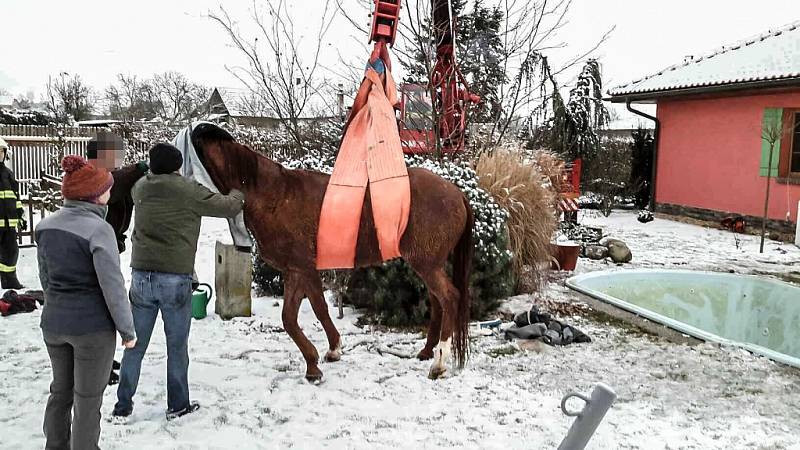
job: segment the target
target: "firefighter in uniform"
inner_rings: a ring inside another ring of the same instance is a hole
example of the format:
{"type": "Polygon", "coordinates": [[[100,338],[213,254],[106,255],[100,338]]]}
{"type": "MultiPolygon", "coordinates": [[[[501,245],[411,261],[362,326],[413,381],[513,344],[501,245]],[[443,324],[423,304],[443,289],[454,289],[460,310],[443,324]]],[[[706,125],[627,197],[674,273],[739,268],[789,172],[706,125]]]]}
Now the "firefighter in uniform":
{"type": "Polygon", "coordinates": [[[12,171],[5,164],[7,158],[8,144],[0,137],[0,286],[4,289],[19,289],[23,288],[16,275],[16,266],[19,254],[17,238],[17,228],[26,229],[27,225],[23,216],[24,210],[18,195],[18,183],[12,171]]]}

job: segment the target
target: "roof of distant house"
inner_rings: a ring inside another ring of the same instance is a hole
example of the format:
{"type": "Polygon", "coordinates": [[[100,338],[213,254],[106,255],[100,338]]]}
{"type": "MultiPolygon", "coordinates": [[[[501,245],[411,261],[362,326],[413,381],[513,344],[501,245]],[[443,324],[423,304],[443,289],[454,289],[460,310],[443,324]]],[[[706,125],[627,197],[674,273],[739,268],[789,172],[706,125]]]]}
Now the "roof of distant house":
{"type": "Polygon", "coordinates": [[[259,108],[257,99],[249,90],[240,88],[216,87],[215,89],[219,94],[224,104],[225,108],[231,116],[245,116],[254,117],[269,116],[266,110],[262,111],[255,111],[259,108]]]}
{"type": "MultiPolygon", "coordinates": [[[[225,109],[230,116],[237,117],[254,117],[277,118],[277,116],[266,103],[250,90],[245,88],[215,87],[214,90],[219,93],[225,109]]],[[[317,118],[331,116],[334,108],[332,104],[335,100],[334,98],[326,99],[319,95],[310,96],[305,110],[300,118],[317,118]]],[[[345,101],[352,98],[352,94],[346,92],[345,101]]],[[[212,108],[216,105],[208,105],[212,108]]]]}
{"type": "Polygon", "coordinates": [[[654,74],[633,82],[613,88],[608,91],[613,100],[630,99],[646,99],[679,92],[691,92],[703,90],[717,90],[759,86],[768,83],[772,85],[784,84],[800,86],[800,20],[786,26],[721,48],[703,56],[689,56],[682,63],[671,66],[654,74]]]}
{"type": "Polygon", "coordinates": [[[80,126],[91,127],[107,126],[108,125],[123,123],[123,120],[105,119],[94,119],[92,120],[88,120],[76,121],[76,125],[80,126]]]}

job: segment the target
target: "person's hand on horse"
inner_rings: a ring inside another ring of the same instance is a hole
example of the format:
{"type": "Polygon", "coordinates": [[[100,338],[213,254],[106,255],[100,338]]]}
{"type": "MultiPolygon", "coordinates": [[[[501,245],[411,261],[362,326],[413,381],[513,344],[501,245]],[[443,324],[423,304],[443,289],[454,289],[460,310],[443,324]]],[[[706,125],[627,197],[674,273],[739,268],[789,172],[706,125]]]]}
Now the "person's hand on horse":
{"type": "Polygon", "coordinates": [[[122,344],[124,348],[129,349],[131,349],[135,347],[137,340],[135,337],[133,340],[125,341],[123,340],[122,344]]]}

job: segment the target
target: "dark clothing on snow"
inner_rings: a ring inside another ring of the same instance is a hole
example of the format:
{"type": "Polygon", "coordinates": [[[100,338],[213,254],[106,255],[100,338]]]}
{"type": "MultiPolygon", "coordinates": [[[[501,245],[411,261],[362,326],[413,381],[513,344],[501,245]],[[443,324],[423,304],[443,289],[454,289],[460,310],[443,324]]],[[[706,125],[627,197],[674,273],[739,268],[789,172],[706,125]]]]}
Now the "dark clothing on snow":
{"type": "Polygon", "coordinates": [[[37,302],[42,303],[40,300],[32,296],[24,294],[19,294],[13,290],[7,290],[0,299],[0,315],[5,316],[26,312],[31,312],[37,309],[37,302]]]}
{"type": "Polygon", "coordinates": [[[514,325],[505,331],[506,339],[540,339],[547,344],[552,345],[567,345],[573,343],[579,343],[592,342],[588,336],[578,329],[554,319],[548,313],[539,313],[538,308],[534,305],[529,312],[517,314],[514,319],[514,325]]]}

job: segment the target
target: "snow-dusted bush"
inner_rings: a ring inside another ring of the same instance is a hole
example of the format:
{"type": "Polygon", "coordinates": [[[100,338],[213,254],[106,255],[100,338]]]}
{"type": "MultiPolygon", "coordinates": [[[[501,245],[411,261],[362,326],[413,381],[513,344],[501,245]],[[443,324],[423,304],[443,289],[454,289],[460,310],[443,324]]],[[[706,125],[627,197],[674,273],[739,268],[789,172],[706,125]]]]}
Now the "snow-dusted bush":
{"type": "Polygon", "coordinates": [[[248,145],[254,150],[276,161],[286,164],[295,164],[296,160],[310,165],[302,167],[317,170],[328,168],[324,165],[319,165],[318,161],[324,161],[329,163],[331,170],[340,138],[342,124],[333,120],[321,120],[317,122],[301,125],[300,145],[284,127],[272,128],[263,128],[244,126],[224,126],[238,142],[248,145]]]}
{"type": "Polygon", "coordinates": [[[53,120],[52,118],[42,113],[37,111],[14,109],[8,110],[0,109],[0,124],[15,125],[49,125],[53,120]]]}

